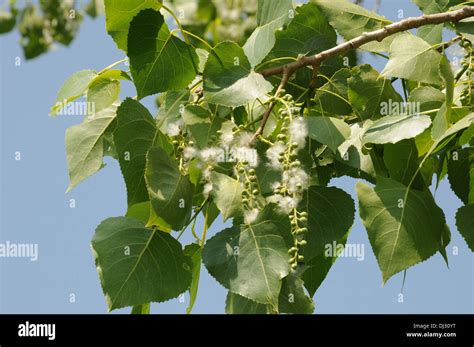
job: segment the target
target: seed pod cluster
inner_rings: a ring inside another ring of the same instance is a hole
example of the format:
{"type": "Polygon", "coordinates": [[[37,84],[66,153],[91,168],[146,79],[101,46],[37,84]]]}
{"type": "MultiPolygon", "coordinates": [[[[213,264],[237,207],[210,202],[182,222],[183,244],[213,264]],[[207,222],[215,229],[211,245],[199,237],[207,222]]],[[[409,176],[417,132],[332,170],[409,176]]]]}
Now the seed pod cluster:
{"type": "Polygon", "coordinates": [[[299,263],[304,262],[304,256],[300,254],[301,248],[306,246],[307,242],[304,238],[304,235],[308,232],[307,225],[307,219],[308,217],[307,212],[299,212],[295,208],[290,216],[290,220],[292,229],[292,233],[294,240],[294,245],[288,251],[290,258],[289,262],[292,269],[296,269],[299,263]]]}
{"type": "Polygon", "coordinates": [[[274,168],[282,171],[282,178],[280,182],[275,182],[273,188],[274,194],[270,200],[277,203],[283,211],[289,215],[294,243],[292,247],[288,250],[290,256],[289,263],[293,271],[297,268],[299,263],[304,262],[304,257],[301,253],[301,248],[306,245],[305,235],[308,231],[307,226],[307,213],[298,211],[298,206],[303,197],[304,191],[308,188],[309,182],[309,177],[298,157],[299,151],[305,148],[307,135],[307,128],[305,120],[301,116],[301,105],[296,104],[291,95],[287,94],[280,99],[282,106],[279,111],[280,121],[282,125],[276,143],[266,152],[271,164],[274,168]]]}
{"type": "Polygon", "coordinates": [[[466,77],[466,87],[462,91],[460,96],[460,100],[463,105],[472,105],[473,102],[472,97],[472,88],[473,90],[472,84],[472,80],[474,69],[474,53],[472,45],[472,42],[465,38],[460,41],[460,45],[466,52],[461,63],[462,66],[465,71],[466,77]]]}

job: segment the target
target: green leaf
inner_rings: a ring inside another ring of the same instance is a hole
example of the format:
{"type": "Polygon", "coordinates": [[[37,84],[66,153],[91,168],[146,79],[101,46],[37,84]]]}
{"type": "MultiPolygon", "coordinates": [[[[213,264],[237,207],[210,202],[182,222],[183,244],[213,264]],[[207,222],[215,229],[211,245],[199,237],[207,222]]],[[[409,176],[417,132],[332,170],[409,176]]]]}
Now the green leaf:
{"type": "Polygon", "coordinates": [[[450,0],[412,0],[412,2],[416,4],[424,14],[432,14],[444,12],[454,5],[454,1],[450,0]]]}
{"type": "Polygon", "coordinates": [[[448,108],[445,102],[438,111],[433,121],[433,125],[431,129],[431,136],[433,140],[435,140],[442,136],[445,133],[449,126],[447,115],[448,111],[448,108]]]}
{"type": "MultiPolygon", "coordinates": [[[[430,134],[422,133],[426,135],[419,135],[424,137],[428,136],[430,138],[423,140],[428,143],[423,145],[423,151],[426,155],[430,155],[436,151],[443,149],[454,137],[458,133],[470,127],[474,122],[474,113],[465,116],[450,127],[446,131],[444,134],[434,141],[431,138],[430,134]],[[428,148],[427,150],[424,148],[428,148]]],[[[419,149],[421,144],[417,143],[417,146],[419,149]]]]}
{"type": "Polygon", "coordinates": [[[150,305],[149,303],[141,305],[133,306],[131,314],[139,315],[146,314],[150,314],[150,305]]]}
{"type": "Polygon", "coordinates": [[[390,179],[378,177],[377,184],[374,188],[360,182],[356,186],[359,199],[360,216],[368,232],[369,238],[383,276],[384,283],[395,274],[429,258],[442,248],[442,238],[445,233],[446,223],[443,211],[436,205],[430,192],[423,192],[410,189],[400,183],[390,179]]]}
{"type": "MultiPolygon", "coordinates": [[[[436,152],[441,150],[454,138],[457,133],[461,132],[467,128],[474,124],[474,114],[472,113],[465,116],[458,121],[453,125],[447,129],[445,133],[437,139],[433,140],[431,135],[429,131],[425,131],[415,139],[418,150],[420,156],[428,156],[436,152]]],[[[468,133],[469,129],[460,135],[460,142],[463,138],[464,134],[468,133]]]]}
{"type": "Polygon", "coordinates": [[[110,130],[115,119],[117,106],[113,106],[98,113],[93,117],[78,125],[68,128],[66,132],[66,150],[70,181],[68,192],[85,179],[94,174],[101,169],[103,165],[104,147],[104,135],[110,130]]]}
{"type": "Polygon", "coordinates": [[[105,6],[106,26],[107,32],[111,35],[120,50],[127,51],[127,44],[130,24],[135,16],[139,14],[142,10],[151,8],[157,10],[161,8],[162,4],[162,0],[129,0],[125,1],[117,0],[105,0],[105,6]]]}
{"type": "MultiPolygon", "coordinates": [[[[326,18],[316,5],[310,3],[297,7],[295,10],[296,14],[293,19],[284,30],[276,32],[276,41],[274,47],[264,61],[265,68],[280,65],[285,62],[291,62],[303,55],[313,55],[335,46],[337,39],[337,35],[335,31],[331,26],[326,18]]],[[[291,83],[287,84],[286,90],[297,98],[306,90],[311,80],[312,72],[308,69],[299,69],[291,79],[291,83]]],[[[326,83],[327,79],[343,67],[341,57],[335,57],[325,60],[319,67],[319,76],[316,82],[316,86],[320,86],[326,83]]],[[[275,77],[270,77],[271,83],[278,84],[281,78],[275,77]]]]}
{"type": "Polygon", "coordinates": [[[473,194],[474,190],[474,147],[466,147],[466,148],[455,150],[448,161],[448,178],[452,189],[459,198],[464,204],[474,204],[473,194]]]}
{"type": "Polygon", "coordinates": [[[98,75],[96,71],[90,70],[83,70],[75,73],[66,80],[61,88],[58,93],[55,104],[51,109],[50,114],[53,116],[57,114],[66,104],[84,95],[88,89],[89,85],[98,75]]]}
{"type": "Polygon", "coordinates": [[[227,295],[226,302],[225,312],[228,314],[266,314],[270,313],[268,305],[258,303],[242,296],[229,291],[227,295]]]}
{"type": "Polygon", "coordinates": [[[221,128],[224,121],[217,113],[211,114],[210,111],[199,105],[188,105],[185,109],[182,116],[183,120],[196,142],[197,146],[201,149],[205,148],[211,145],[213,136],[217,136],[218,132],[221,128]]]}
{"type": "Polygon", "coordinates": [[[474,205],[468,205],[462,207],[457,211],[456,218],[456,224],[459,231],[465,240],[470,249],[474,252],[474,205]]]}
{"type": "Polygon", "coordinates": [[[312,300],[305,291],[304,287],[304,283],[302,279],[292,272],[291,274],[284,278],[282,282],[282,287],[279,298],[279,313],[300,314],[312,314],[314,311],[314,304],[312,300]]]}
{"type": "Polygon", "coordinates": [[[418,28],[417,32],[417,36],[421,38],[427,42],[431,45],[435,45],[441,43],[442,41],[443,28],[443,24],[440,24],[436,25],[426,25],[419,28],[418,28]]]}
{"type": "Polygon", "coordinates": [[[342,120],[337,118],[329,117],[307,117],[306,120],[308,125],[308,129],[309,137],[323,144],[328,146],[336,154],[339,146],[349,138],[351,134],[351,130],[349,125],[342,120]]]}
{"type": "MultiPolygon", "coordinates": [[[[392,23],[388,19],[362,7],[345,0],[313,0],[322,10],[329,19],[330,23],[344,39],[349,40],[359,36],[366,32],[374,31],[382,28],[392,23]]],[[[387,51],[394,37],[389,37],[380,42],[373,42],[363,45],[362,49],[374,52],[380,52],[387,51]]]]}
{"type": "Polygon", "coordinates": [[[176,91],[187,87],[193,80],[197,74],[198,57],[192,47],[179,39],[170,32],[162,14],[150,9],[141,12],[134,18],[130,25],[128,53],[130,60],[130,68],[136,86],[139,99],[151,95],[161,92],[170,91],[176,91]]]}
{"type": "Polygon", "coordinates": [[[348,100],[348,91],[347,80],[350,76],[350,69],[344,68],[335,73],[327,82],[316,91],[315,100],[320,105],[315,107],[324,115],[326,113],[338,115],[347,115],[352,113],[352,107],[348,100]]]}
{"type": "Polygon", "coordinates": [[[473,18],[471,17],[472,18],[467,18],[463,20],[456,23],[455,24],[456,31],[463,33],[465,37],[469,39],[472,43],[472,41],[474,37],[473,18]]]}
{"type": "Polygon", "coordinates": [[[153,144],[155,137],[159,135],[153,118],[147,109],[137,101],[128,97],[120,106],[117,111],[117,121],[116,128],[114,132],[114,142],[117,150],[120,166],[127,188],[127,200],[129,206],[149,200],[148,192],[145,180],[146,154],[153,144]]]}
{"type": "Polygon", "coordinates": [[[415,175],[418,171],[419,166],[418,153],[414,140],[402,140],[396,144],[386,144],[384,147],[384,162],[391,178],[407,186],[412,183],[413,187],[419,189],[425,189],[426,185],[418,174],[413,183],[412,180],[415,175]]]}
{"type": "Polygon", "coordinates": [[[443,135],[447,129],[449,124],[452,120],[452,106],[454,98],[455,77],[452,71],[450,63],[447,58],[443,54],[439,67],[440,75],[445,84],[446,102],[443,104],[433,122],[432,132],[432,136],[435,140],[443,135]]]}
{"type": "Polygon", "coordinates": [[[16,21],[17,15],[17,10],[13,8],[11,8],[9,12],[4,11],[0,9],[0,34],[4,34],[9,32],[13,30],[15,27],[17,20],[16,21]]]}
{"type": "Polygon", "coordinates": [[[463,146],[467,144],[469,144],[472,146],[474,146],[474,125],[471,125],[468,129],[461,134],[459,140],[459,145],[463,146]]]}
{"type": "Polygon", "coordinates": [[[209,52],[206,50],[201,48],[197,48],[196,51],[197,56],[198,54],[199,61],[199,65],[198,72],[202,74],[204,70],[205,66],[206,63],[209,56],[209,52]]]}
{"type": "Polygon", "coordinates": [[[203,106],[195,104],[188,104],[185,108],[182,114],[182,119],[187,126],[189,126],[202,123],[209,122],[212,117],[211,113],[208,109],[203,106]]]}
{"type": "Polygon", "coordinates": [[[156,214],[156,220],[159,221],[158,226],[166,230],[181,230],[189,220],[191,215],[193,194],[193,187],[188,178],[180,173],[177,163],[169,157],[163,149],[159,148],[152,148],[148,151],[147,158],[147,163],[145,173],[145,178],[154,213],[156,214]]]}
{"type": "Polygon", "coordinates": [[[96,78],[96,79],[103,78],[113,80],[126,80],[131,81],[131,78],[128,73],[122,70],[112,69],[101,72],[96,78]]]}
{"type": "Polygon", "coordinates": [[[272,91],[273,86],[260,75],[252,71],[252,68],[242,48],[235,43],[231,42],[222,42],[213,49],[210,54],[204,70],[204,93],[206,100],[210,103],[232,107],[236,107],[244,105],[252,101],[263,97],[268,93],[272,91]]]}
{"type": "Polygon", "coordinates": [[[446,99],[446,95],[439,90],[435,88],[428,86],[417,88],[411,91],[408,101],[410,103],[417,103],[420,107],[419,112],[435,111],[429,114],[432,116],[436,115],[437,110],[441,108],[446,99]]]}
{"type": "Polygon", "coordinates": [[[390,59],[382,73],[383,76],[390,77],[396,77],[418,82],[436,85],[438,86],[442,84],[442,80],[439,73],[439,67],[442,59],[442,55],[432,48],[432,46],[422,39],[407,33],[404,33],[395,37],[390,47],[390,59]]]}
{"type": "Polygon", "coordinates": [[[282,280],[282,286],[279,297],[279,304],[278,311],[274,311],[270,305],[261,304],[229,291],[226,301],[226,314],[265,314],[276,313],[303,314],[312,314],[314,311],[314,304],[311,298],[306,294],[303,281],[294,274],[290,274],[282,280]]]}
{"type": "Polygon", "coordinates": [[[373,68],[369,65],[362,65],[352,68],[351,73],[352,77],[348,79],[348,97],[350,102],[356,113],[361,120],[376,118],[381,116],[391,114],[388,108],[384,113],[384,108],[391,104],[401,103],[403,99],[395,90],[392,85],[390,80],[384,78],[373,68]]]}
{"type": "Polygon", "coordinates": [[[338,150],[344,164],[355,169],[359,172],[361,171],[373,177],[377,176],[378,170],[376,158],[372,153],[367,153],[363,147],[362,140],[364,135],[368,128],[372,125],[372,121],[368,120],[362,123],[356,123],[351,126],[351,134],[349,138],[339,146],[338,150]]]}
{"type": "Polygon", "coordinates": [[[447,130],[444,135],[437,140],[436,143],[440,143],[444,140],[457,133],[469,127],[473,124],[474,124],[474,113],[471,113],[463,118],[447,129],[447,130]]]}
{"type": "Polygon", "coordinates": [[[257,27],[243,47],[244,51],[250,62],[253,68],[257,65],[266,57],[273,47],[275,43],[275,31],[289,22],[293,9],[293,0],[258,0],[257,27]]]}
{"type": "Polygon", "coordinates": [[[290,226],[288,217],[277,214],[275,206],[271,205],[265,208],[254,223],[250,225],[236,225],[217,234],[206,242],[203,252],[203,261],[208,271],[218,282],[231,291],[261,304],[269,304],[275,312],[278,306],[278,299],[283,278],[289,274],[289,260],[288,251],[291,241],[290,226]]]}
{"type": "Polygon", "coordinates": [[[269,55],[265,60],[268,61],[275,58],[296,57],[299,55],[313,55],[335,46],[337,37],[336,32],[329,24],[326,18],[320,10],[313,4],[309,3],[296,8],[296,14],[294,18],[290,23],[285,30],[276,32],[276,41],[274,46],[269,55]]]}
{"type": "Polygon", "coordinates": [[[93,80],[89,86],[87,92],[87,102],[93,105],[94,112],[99,112],[109,107],[114,103],[118,101],[119,97],[120,89],[120,81],[110,79],[99,76],[93,80]]]}
{"type": "Polygon", "coordinates": [[[224,221],[232,217],[237,217],[241,216],[243,211],[242,206],[242,193],[243,189],[240,182],[226,175],[215,172],[211,173],[211,181],[213,185],[212,195],[214,200],[213,200],[217,207],[221,212],[224,221]]]}
{"type": "Polygon", "coordinates": [[[151,203],[150,201],[147,201],[139,203],[133,205],[129,205],[125,216],[128,217],[142,221],[143,223],[147,223],[150,219],[151,209],[152,211],[151,203]]]}
{"type": "MultiPolygon", "coordinates": [[[[305,262],[305,269],[302,277],[305,286],[309,293],[310,297],[313,297],[318,289],[324,281],[330,270],[338,258],[337,247],[344,247],[347,241],[348,233],[336,242],[336,248],[334,254],[332,251],[330,254],[325,251],[324,253],[317,256],[308,261],[305,262]]],[[[334,244],[332,246],[334,249],[334,244]]]]}
{"type": "Polygon", "coordinates": [[[386,116],[374,122],[367,130],[364,135],[363,140],[363,144],[372,143],[377,144],[396,143],[405,139],[413,138],[420,134],[431,125],[431,119],[429,116],[409,115],[404,115],[402,116],[386,116]]]}
{"type": "Polygon", "coordinates": [[[157,116],[157,126],[161,131],[165,131],[169,123],[174,123],[179,119],[185,108],[185,106],[189,100],[190,96],[189,90],[182,90],[178,91],[172,91],[165,93],[163,101],[159,107],[159,110],[157,116]]]}
{"type": "Polygon", "coordinates": [[[189,287],[191,280],[191,260],[184,255],[180,243],[167,233],[146,228],[142,222],[126,217],[105,219],[97,228],[92,241],[92,247],[98,272],[109,310],[130,306],[142,305],[152,302],[163,302],[176,297],[189,287]]]}
{"type": "Polygon", "coordinates": [[[325,247],[339,241],[343,236],[347,234],[354,222],[355,209],[354,202],[351,197],[344,191],[334,187],[312,186],[306,193],[303,201],[304,209],[308,214],[308,225],[307,223],[308,232],[306,236],[307,245],[304,249],[304,254],[305,260],[310,261],[311,259],[324,253],[325,247]]]}
{"type": "Polygon", "coordinates": [[[185,246],[184,250],[184,254],[192,259],[192,279],[191,284],[189,289],[190,295],[190,302],[186,310],[186,313],[189,314],[191,313],[195,303],[197,296],[199,284],[201,270],[202,258],[202,247],[194,243],[189,245],[185,246]]]}

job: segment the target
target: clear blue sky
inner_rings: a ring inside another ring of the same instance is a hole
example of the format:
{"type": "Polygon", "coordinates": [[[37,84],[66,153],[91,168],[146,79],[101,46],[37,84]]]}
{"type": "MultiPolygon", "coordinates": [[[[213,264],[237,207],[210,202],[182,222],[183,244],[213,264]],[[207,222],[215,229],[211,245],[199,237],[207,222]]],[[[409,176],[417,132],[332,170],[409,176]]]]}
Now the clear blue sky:
{"type": "MultiPolygon", "coordinates": [[[[68,76],[81,69],[100,69],[124,57],[106,34],[104,20],[100,18],[94,21],[87,19],[71,48],[62,48],[15,68],[15,57],[22,56],[16,32],[0,38],[0,127],[1,131],[0,142],[1,157],[0,242],[39,243],[39,260],[0,258],[0,313],[106,313],[107,309],[94,264],[90,243],[95,227],[104,219],[125,214],[126,206],[125,187],[117,163],[107,160],[107,167],[67,195],[65,191],[68,183],[64,138],[66,128],[82,121],[79,117],[66,116],[55,120],[48,117],[48,110],[55,98],[58,89],[68,76]],[[69,208],[69,199],[76,199],[76,209],[69,208]],[[21,151],[22,161],[14,161],[16,151],[21,151]],[[69,303],[70,293],[75,293],[76,303],[69,303]]],[[[365,260],[360,262],[353,258],[339,259],[315,296],[316,313],[474,313],[474,258],[453,225],[455,213],[460,204],[445,181],[436,194],[437,201],[444,210],[453,234],[452,241],[447,251],[450,256],[450,270],[439,254],[408,271],[404,291],[404,303],[397,303],[404,275],[396,275],[383,288],[381,276],[365,230],[357,218],[349,238],[349,243],[365,244],[365,260]],[[452,246],[458,247],[459,255],[452,255],[452,246]]],[[[226,292],[204,269],[194,313],[223,313],[226,292]]],[[[405,16],[418,15],[420,11],[407,0],[382,0],[382,13],[390,19],[397,20],[398,10],[403,8],[405,16]]],[[[162,304],[153,304],[152,311],[158,313],[185,313],[188,298],[183,304],[175,300],[162,304]]],[[[355,198],[354,189],[356,181],[351,179],[340,179],[331,183],[343,188],[355,198]]],[[[365,57],[364,62],[371,62],[379,69],[383,68],[383,60],[365,57]]],[[[130,84],[123,89],[123,96],[134,96],[135,92],[130,84]]],[[[224,227],[219,221],[212,228],[211,235],[224,227]]],[[[147,99],[145,103],[154,112],[152,99],[147,99]]],[[[115,312],[130,312],[126,309],[115,312]]]]}

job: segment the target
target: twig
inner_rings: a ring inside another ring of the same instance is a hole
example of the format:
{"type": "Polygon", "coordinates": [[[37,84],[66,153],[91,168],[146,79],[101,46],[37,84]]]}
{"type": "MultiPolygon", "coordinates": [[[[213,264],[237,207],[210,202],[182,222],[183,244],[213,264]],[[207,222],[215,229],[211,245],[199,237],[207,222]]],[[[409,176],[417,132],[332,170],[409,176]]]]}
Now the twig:
{"type": "Polygon", "coordinates": [[[319,72],[319,66],[315,66],[317,65],[313,66],[313,71],[311,80],[309,84],[309,88],[311,91],[315,89],[317,84],[317,80],[319,72]]]}
{"type": "Polygon", "coordinates": [[[277,90],[274,96],[274,100],[272,100],[268,108],[265,112],[262,118],[262,121],[259,127],[255,133],[252,142],[257,138],[262,135],[267,122],[275,106],[277,101],[276,100],[284,89],[294,71],[289,68],[289,65],[284,65],[282,72],[283,75],[277,90]]]}
{"type": "Polygon", "coordinates": [[[462,36],[458,35],[460,36],[457,36],[447,42],[446,42],[436,50],[441,53],[442,53],[454,44],[461,40],[462,38],[462,36]]]}

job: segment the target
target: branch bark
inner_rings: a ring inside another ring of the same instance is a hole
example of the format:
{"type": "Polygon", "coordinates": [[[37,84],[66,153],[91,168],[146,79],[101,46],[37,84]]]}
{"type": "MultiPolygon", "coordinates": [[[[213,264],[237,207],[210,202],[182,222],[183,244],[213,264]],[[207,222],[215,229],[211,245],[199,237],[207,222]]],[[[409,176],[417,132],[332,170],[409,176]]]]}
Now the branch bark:
{"type": "MultiPolygon", "coordinates": [[[[273,76],[282,74],[283,78],[275,94],[275,98],[278,97],[290,78],[298,69],[310,66],[317,71],[322,62],[327,59],[344,54],[351,50],[356,49],[370,42],[376,41],[380,42],[389,36],[427,25],[436,24],[440,24],[450,22],[454,23],[470,17],[474,17],[474,6],[466,6],[461,9],[454,11],[417,17],[408,18],[399,22],[388,25],[381,29],[371,32],[367,32],[353,39],[327,50],[311,56],[305,56],[294,62],[288,64],[270,68],[258,72],[265,77],[273,76]]],[[[254,136],[255,139],[262,135],[264,129],[269,117],[275,106],[275,99],[264,114],[262,121],[254,136]]]]}

